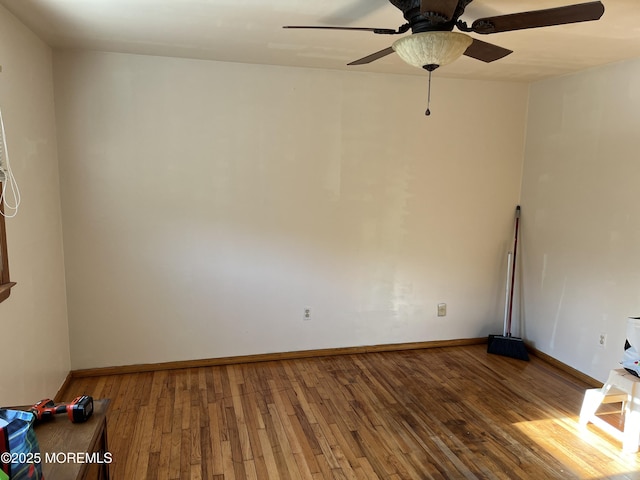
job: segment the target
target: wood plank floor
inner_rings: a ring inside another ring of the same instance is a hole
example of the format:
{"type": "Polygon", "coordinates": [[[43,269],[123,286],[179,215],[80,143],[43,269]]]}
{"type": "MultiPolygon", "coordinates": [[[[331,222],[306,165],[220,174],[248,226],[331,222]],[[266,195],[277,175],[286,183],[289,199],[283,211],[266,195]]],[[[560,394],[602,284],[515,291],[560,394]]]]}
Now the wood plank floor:
{"type": "Polygon", "coordinates": [[[203,479],[207,480],[258,479],[510,479],[640,479],[640,455],[623,455],[618,442],[591,426],[581,431],[577,419],[586,385],[534,356],[530,363],[486,353],[486,345],[471,346],[326,357],[74,379],[63,394],[67,401],[82,393],[111,400],[108,427],[109,450],[113,454],[112,479],[203,479]]]}

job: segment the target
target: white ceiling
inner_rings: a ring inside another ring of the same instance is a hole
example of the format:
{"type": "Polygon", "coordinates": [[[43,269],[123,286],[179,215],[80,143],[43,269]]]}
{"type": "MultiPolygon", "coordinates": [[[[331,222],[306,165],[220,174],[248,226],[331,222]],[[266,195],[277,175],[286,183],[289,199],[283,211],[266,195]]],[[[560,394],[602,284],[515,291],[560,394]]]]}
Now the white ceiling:
{"type": "MultiPolygon", "coordinates": [[[[394,54],[368,65],[347,67],[346,63],[387,47],[397,38],[365,32],[281,29],[283,25],[327,25],[396,28],[405,22],[400,11],[385,0],[99,0],[0,0],[4,5],[52,47],[110,51],[240,62],[377,72],[425,75],[424,71],[406,65],[394,54]]],[[[438,75],[464,78],[533,81],[640,56],[640,0],[603,0],[606,10],[600,21],[476,37],[513,50],[514,54],[490,64],[464,57],[438,71],[438,75]]],[[[480,17],[568,5],[587,0],[475,0],[468,8],[463,19],[472,20],[480,17]]]]}

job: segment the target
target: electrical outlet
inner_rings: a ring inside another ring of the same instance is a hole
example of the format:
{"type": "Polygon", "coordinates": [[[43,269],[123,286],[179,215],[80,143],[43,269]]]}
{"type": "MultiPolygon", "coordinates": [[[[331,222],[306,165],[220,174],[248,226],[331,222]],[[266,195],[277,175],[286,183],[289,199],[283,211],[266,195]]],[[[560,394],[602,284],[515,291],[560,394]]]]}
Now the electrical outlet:
{"type": "Polygon", "coordinates": [[[305,307],[303,313],[303,319],[304,321],[308,321],[311,320],[311,307],[305,307]]]}
{"type": "Polygon", "coordinates": [[[598,345],[600,348],[604,348],[606,347],[607,335],[606,333],[601,333],[600,332],[598,341],[598,345]]]}
{"type": "Polygon", "coordinates": [[[438,316],[443,317],[441,316],[446,316],[447,307],[446,303],[440,303],[437,308],[438,316]]]}

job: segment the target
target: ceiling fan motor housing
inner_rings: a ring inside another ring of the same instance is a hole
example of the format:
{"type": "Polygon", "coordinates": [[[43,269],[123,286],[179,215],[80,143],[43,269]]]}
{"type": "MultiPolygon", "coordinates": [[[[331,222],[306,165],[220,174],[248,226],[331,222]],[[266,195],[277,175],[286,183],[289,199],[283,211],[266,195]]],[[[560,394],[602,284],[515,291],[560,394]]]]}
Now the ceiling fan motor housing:
{"type": "Polygon", "coordinates": [[[403,16],[410,24],[413,33],[418,33],[428,31],[452,31],[456,24],[457,19],[463,14],[466,7],[472,0],[434,0],[425,2],[420,0],[389,0],[394,6],[403,12],[403,16]]]}
{"type": "Polygon", "coordinates": [[[397,8],[404,12],[408,11],[414,8],[420,8],[421,2],[420,0],[389,0],[391,4],[392,4],[397,8]]]}

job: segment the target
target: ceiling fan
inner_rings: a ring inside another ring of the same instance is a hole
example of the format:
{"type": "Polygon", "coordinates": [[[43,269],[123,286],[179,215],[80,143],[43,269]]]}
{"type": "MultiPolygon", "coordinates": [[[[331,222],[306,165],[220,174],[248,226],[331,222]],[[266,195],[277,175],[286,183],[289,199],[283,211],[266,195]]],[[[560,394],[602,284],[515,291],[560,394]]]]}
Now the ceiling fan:
{"type": "MultiPolygon", "coordinates": [[[[500,59],[512,53],[509,49],[471,37],[465,33],[489,34],[597,20],[601,18],[605,9],[601,1],[597,1],[546,9],[481,18],[474,21],[470,26],[460,19],[466,8],[473,0],[388,0],[397,8],[401,10],[407,23],[400,26],[397,30],[380,28],[325,26],[283,26],[289,29],[318,29],[367,31],[375,34],[400,35],[411,30],[411,35],[403,36],[389,47],[349,63],[348,65],[361,65],[370,63],[395,52],[408,64],[426,69],[431,77],[432,71],[457,59],[463,55],[489,63],[500,59]],[[455,27],[460,32],[453,32],[455,27]]],[[[431,114],[428,108],[426,114],[431,114]]]]}

